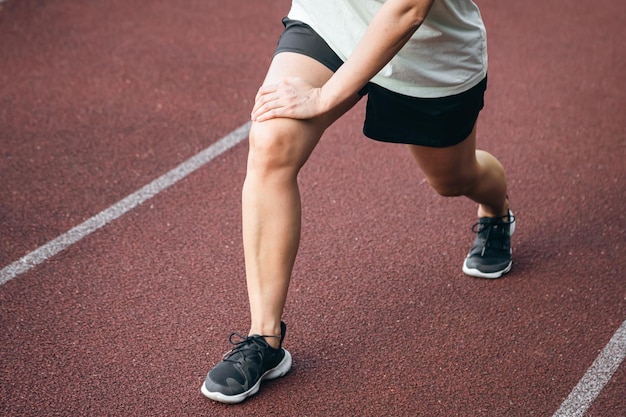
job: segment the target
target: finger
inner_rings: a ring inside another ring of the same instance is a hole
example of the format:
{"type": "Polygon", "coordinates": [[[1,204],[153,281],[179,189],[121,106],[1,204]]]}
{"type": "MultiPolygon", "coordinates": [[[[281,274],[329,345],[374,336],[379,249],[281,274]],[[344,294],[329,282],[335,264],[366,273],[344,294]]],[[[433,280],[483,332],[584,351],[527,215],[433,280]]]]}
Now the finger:
{"type": "Polygon", "coordinates": [[[268,93],[260,96],[258,98],[255,102],[252,111],[253,113],[257,111],[261,108],[264,107],[267,109],[273,108],[280,105],[279,101],[280,99],[280,95],[276,93],[268,93]]]}
{"type": "Polygon", "coordinates": [[[260,121],[275,117],[282,116],[285,109],[279,103],[273,102],[269,102],[258,107],[252,112],[251,116],[253,121],[260,121]]]}
{"type": "Polygon", "coordinates": [[[273,111],[267,111],[269,112],[265,112],[258,115],[254,115],[252,119],[252,121],[259,122],[263,122],[267,120],[269,120],[277,116],[276,115],[273,111]]]}
{"type": "Polygon", "coordinates": [[[262,108],[258,109],[251,114],[251,120],[260,122],[263,121],[268,120],[277,116],[277,109],[272,109],[262,107],[262,108]]]}
{"type": "Polygon", "coordinates": [[[277,94],[271,94],[273,95],[262,96],[255,104],[251,114],[252,120],[257,120],[263,115],[269,112],[274,112],[279,111],[284,105],[280,98],[277,94]]]}
{"type": "Polygon", "coordinates": [[[261,96],[272,93],[276,92],[278,89],[278,85],[276,84],[267,84],[269,85],[264,85],[259,88],[255,97],[255,100],[258,100],[261,96]]]}

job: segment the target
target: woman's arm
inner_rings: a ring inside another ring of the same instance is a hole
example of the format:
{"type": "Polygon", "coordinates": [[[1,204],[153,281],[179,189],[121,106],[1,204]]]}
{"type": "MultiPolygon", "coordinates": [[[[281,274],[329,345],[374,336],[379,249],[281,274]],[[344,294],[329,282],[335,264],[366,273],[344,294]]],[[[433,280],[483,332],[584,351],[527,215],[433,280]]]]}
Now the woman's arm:
{"type": "Polygon", "coordinates": [[[353,53],[322,88],[315,88],[298,78],[288,78],[277,84],[264,86],[258,92],[252,114],[252,120],[262,121],[276,117],[285,117],[302,119],[314,117],[325,113],[334,108],[355,94],[393,58],[423,22],[434,0],[389,0],[379,9],[353,53]]]}

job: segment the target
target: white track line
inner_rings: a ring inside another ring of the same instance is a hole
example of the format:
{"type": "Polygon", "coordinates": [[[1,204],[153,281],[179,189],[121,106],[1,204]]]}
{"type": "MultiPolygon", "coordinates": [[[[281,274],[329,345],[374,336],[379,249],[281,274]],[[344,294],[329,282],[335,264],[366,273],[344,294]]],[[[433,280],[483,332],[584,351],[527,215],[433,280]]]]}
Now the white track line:
{"type": "Polygon", "coordinates": [[[248,136],[250,125],[250,121],[236,129],[207,148],[179,165],[175,168],[153,181],[142,188],[61,235],[0,270],[0,286],[21,274],[44,262],[90,234],[128,212],[187,176],[237,144],[248,136]]]}
{"type": "Polygon", "coordinates": [[[600,393],[604,387],[610,380],[626,356],[626,321],[624,321],[608,343],[567,398],[553,417],[582,417],[600,393]]]}

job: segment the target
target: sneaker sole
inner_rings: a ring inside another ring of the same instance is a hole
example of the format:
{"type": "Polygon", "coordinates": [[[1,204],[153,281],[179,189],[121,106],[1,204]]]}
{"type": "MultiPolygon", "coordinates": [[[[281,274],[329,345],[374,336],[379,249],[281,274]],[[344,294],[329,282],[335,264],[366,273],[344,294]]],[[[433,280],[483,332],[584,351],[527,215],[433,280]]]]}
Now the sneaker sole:
{"type": "Polygon", "coordinates": [[[256,384],[246,391],[240,394],[230,396],[217,392],[208,391],[205,384],[203,382],[201,389],[201,393],[206,397],[212,400],[228,404],[234,404],[239,403],[258,392],[262,381],[274,379],[284,376],[290,369],[292,364],[292,358],[289,352],[284,348],[285,355],[282,361],[275,367],[269,370],[259,378],[256,384]]]}
{"type": "Polygon", "coordinates": [[[510,271],[512,266],[512,260],[507,266],[507,267],[502,270],[489,273],[486,273],[474,268],[469,268],[466,264],[467,259],[463,265],[462,269],[465,274],[471,276],[479,278],[491,279],[495,279],[499,278],[510,271]]]}
{"type": "MultiPolygon", "coordinates": [[[[467,275],[479,278],[492,279],[496,279],[501,277],[510,271],[512,267],[512,262],[511,260],[503,270],[487,273],[474,268],[469,268],[467,265],[467,257],[463,264],[462,271],[467,275]]],[[[517,220],[515,220],[510,227],[510,237],[514,234],[516,226],[517,220]]],[[[509,209],[509,215],[514,217],[513,212],[509,209]]]]}

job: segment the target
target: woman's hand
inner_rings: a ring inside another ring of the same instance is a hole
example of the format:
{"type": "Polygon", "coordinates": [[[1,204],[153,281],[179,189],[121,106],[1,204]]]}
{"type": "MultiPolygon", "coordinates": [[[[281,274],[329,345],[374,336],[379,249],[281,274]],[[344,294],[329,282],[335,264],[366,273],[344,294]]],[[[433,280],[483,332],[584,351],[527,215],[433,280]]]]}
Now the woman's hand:
{"type": "Polygon", "coordinates": [[[276,84],[265,85],[260,88],[255,99],[255,104],[251,116],[252,120],[261,122],[273,118],[279,118],[308,119],[323,114],[326,110],[321,99],[321,89],[312,86],[302,79],[295,77],[291,77],[283,80],[276,84]]]}

